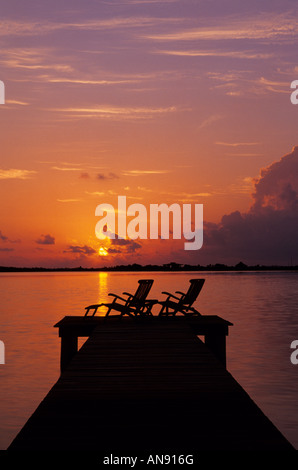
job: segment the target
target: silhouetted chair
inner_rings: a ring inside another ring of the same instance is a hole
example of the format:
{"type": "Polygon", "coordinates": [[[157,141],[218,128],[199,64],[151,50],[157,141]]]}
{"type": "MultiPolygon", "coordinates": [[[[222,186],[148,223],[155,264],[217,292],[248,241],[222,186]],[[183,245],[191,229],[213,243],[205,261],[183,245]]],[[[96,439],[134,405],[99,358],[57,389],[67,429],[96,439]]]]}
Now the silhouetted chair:
{"type": "Polygon", "coordinates": [[[205,279],[191,279],[189,288],[187,292],[185,293],[178,291],[175,292],[181,296],[177,296],[167,292],[161,292],[168,296],[166,300],[157,302],[163,306],[162,307],[158,315],[176,315],[177,311],[185,315],[201,315],[199,311],[192,307],[193,304],[196,300],[204,284],[205,279]]]}
{"type": "Polygon", "coordinates": [[[139,285],[134,295],[123,291],[123,295],[127,296],[127,298],[124,298],[116,294],[108,293],[115,298],[112,302],[90,305],[85,307],[86,311],[85,316],[87,316],[90,310],[94,310],[92,316],[96,314],[98,308],[102,306],[108,307],[106,314],[107,317],[113,309],[119,312],[121,316],[127,314],[131,316],[138,315],[150,315],[152,314],[151,310],[153,305],[159,301],[155,300],[148,300],[147,297],[152,286],[154,280],[138,280],[139,285]],[[116,301],[120,300],[122,303],[116,301]]]}

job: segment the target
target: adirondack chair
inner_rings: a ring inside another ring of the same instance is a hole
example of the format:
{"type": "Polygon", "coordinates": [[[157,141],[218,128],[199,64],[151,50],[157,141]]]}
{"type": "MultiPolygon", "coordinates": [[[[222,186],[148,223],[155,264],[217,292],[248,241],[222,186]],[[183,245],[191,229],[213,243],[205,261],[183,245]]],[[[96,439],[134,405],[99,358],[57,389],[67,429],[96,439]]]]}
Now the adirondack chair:
{"type": "Polygon", "coordinates": [[[90,305],[85,307],[86,311],[85,316],[87,316],[91,309],[93,312],[92,316],[95,315],[99,307],[106,306],[108,309],[106,313],[107,317],[113,309],[120,312],[120,316],[127,314],[131,316],[138,315],[150,315],[152,314],[151,310],[153,305],[159,301],[152,299],[146,299],[153,284],[153,280],[147,279],[145,280],[138,280],[139,285],[134,295],[127,292],[122,292],[126,297],[126,299],[116,294],[110,293],[108,294],[114,297],[112,302],[97,304],[90,305]]]}
{"type": "Polygon", "coordinates": [[[191,279],[189,288],[187,292],[185,293],[178,291],[175,293],[180,295],[179,296],[166,292],[161,292],[167,296],[166,300],[157,302],[162,305],[159,315],[175,315],[179,312],[185,315],[201,315],[199,311],[195,309],[192,305],[196,300],[204,284],[205,279],[191,279]]]}

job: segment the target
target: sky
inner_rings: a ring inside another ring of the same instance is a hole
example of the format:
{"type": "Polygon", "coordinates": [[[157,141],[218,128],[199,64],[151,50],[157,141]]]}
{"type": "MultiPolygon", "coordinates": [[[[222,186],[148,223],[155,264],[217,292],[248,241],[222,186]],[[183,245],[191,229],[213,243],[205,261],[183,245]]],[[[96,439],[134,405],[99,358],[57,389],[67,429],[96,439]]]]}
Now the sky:
{"type": "Polygon", "coordinates": [[[298,107],[291,103],[291,82],[298,79],[297,50],[298,28],[297,1],[169,0],[77,0],[29,1],[12,0],[1,5],[0,34],[0,78],[5,86],[5,104],[0,104],[1,134],[0,171],[0,266],[33,267],[98,267],[122,264],[160,264],[172,262],[207,265],[217,263],[235,264],[241,261],[248,264],[298,264],[298,107]],[[96,237],[96,206],[110,203],[117,211],[118,195],[126,196],[127,204],[141,204],[148,208],[152,204],[203,204],[203,247],[189,252],[184,249],[184,240],[152,240],[121,238],[101,240],[96,237]]]}

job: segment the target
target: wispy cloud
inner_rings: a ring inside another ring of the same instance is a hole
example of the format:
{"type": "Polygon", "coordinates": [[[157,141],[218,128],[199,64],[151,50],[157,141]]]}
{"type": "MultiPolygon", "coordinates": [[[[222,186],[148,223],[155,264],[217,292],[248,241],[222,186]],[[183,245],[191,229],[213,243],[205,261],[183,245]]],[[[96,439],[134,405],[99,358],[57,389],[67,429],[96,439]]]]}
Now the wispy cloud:
{"type": "Polygon", "coordinates": [[[143,119],[151,119],[159,115],[163,115],[176,112],[177,110],[176,106],[158,108],[136,107],[120,107],[108,105],[96,105],[98,106],[83,107],[53,108],[49,110],[59,112],[74,118],[97,118],[115,120],[121,120],[128,119],[126,120],[143,119]]]}
{"type": "Polygon", "coordinates": [[[253,153],[243,152],[241,153],[231,153],[225,154],[225,156],[232,157],[259,157],[264,155],[261,153],[253,153]]]}
{"type": "Polygon", "coordinates": [[[69,172],[80,171],[80,172],[84,170],[84,168],[76,167],[72,167],[64,166],[66,167],[56,166],[52,166],[51,168],[58,171],[63,171],[64,173],[64,171],[68,172],[69,170],[69,172]]]}
{"type": "Polygon", "coordinates": [[[258,81],[261,87],[265,88],[266,90],[271,91],[277,93],[284,93],[288,94],[289,92],[288,87],[289,89],[289,83],[284,81],[281,81],[271,80],[264,77],[261,77],[258,81]]]}
{"type": "Polygon", "coordinates": [[[30,104],[27,102],[22,101],[18,100],[13,100],[7,99],[9,100],[5,100],[5,104],[10,104],[15,105],[26,106],[30,104]]]}
{"type": "Polygon", "coordinates": [[[288,13],[282,14],[258,14],[258,16],[254,16],[243,18],[230,16],[208,19],[208,26],[204,26],[203,20],[200,26],[172,32],[151,34],[144,34],[143,37],[157,41],[184,41],[205,40],[216,41],[214,40],[256,39],[254,40],[268,39],[278,41],[292,39],[297,36],[297,28],[298,22],[295,16],[288,13]]]}
{"type": "Polygon", "coordinates": [[[81,199],[71,198],[67,199],[57,199],[58,202],[66,203],[79,202],[81,201],[81,199]]]}
{"type": "Polygon", "coordinates": [[[53,83],[60,83],[77,84],[82,85],[80,84],[93,85],[111,85],[126,84],[137,83],[141,80],[132,78],[130,79],[107,79],[95,80],[80,78],[55,77],[43,76],[41,78],[48,82],[53,83]]]}
{"type": "Polygon", "coordinates": [[[208,126],[213,124],[213,123],[218,121],[219,120],[224,118],[224,116],[220,114],[215,114],[208,117],[199,124],[197,128],[199,130],[203,129],[208,126]]]}
{"type": "Polygon", "coordinates": [[[56,56],[51,48],[44,48],[37,47],[28,49],[22,48],[7,49],[1,54],[0,63],[1,65],[10,68],[34,70],[49,70],[62,73],[63,72],[72,72],[73,70],[72,66],[64,63],[56,63],[56,56]]]}
{"type": "Polygon", "coordinates": [[[170,170],[126,170],[123,174],[127,176],[132,176],[147,175],[156,174],[165,174],[170,172],[170,170]]]}
{"type": "MultiPolygon", "coordinates": [[[[263,76],[257,76],[256,72],[244,70],[235,70],[223,73],[219,72],[208,72],[207,74],[210,79],[216,81],[212,89],[223,89],[227,95],[234,96],[241,96],[249,94],[256,95],[260,95],[274,92],[277,93],[289,94],[289,81],[287,81],[276,79],[270,79],[263,76]]],[[[275,71],[275,75],[279,77],[280,73],[275,71]]]]}
{"type": "Polygon", "coordinates": [[[152,52],[159,54],[178,56],[187,57],[223,57],[241,59],[262,59],[262,60],[270,58],[274,55],[270,53],[262,53],[251,51],[235,51],[205,50],[158,50],[152,52]]]}
{"type": "Polygon", "coordinates": [[[153,192],[153,189],[140,186],[137,187],[138,191],[149,192],[153,192]]]}
{"type": "Polygon", "coordinates": [[[36,21],[25,21],[1,20],[0,36],[33,36],[43,34],[47,34],[61,30],[79,30],[94,31],[126,28],[143,28],[161,24],[176,23],[180,22],[181,19],[165,17],[135,16],[126,17],[117,16],[104,19],[100,19],[80,21],[66,22],[36,21]]]}
{"type": "Polygon", "coordinates": [[[218,141],[214,143],[217,145],[218,145],[230,147],[235,147],[248,146],[252,146],[259,145],[259,142],[226,142],[218,141]]]}
{"type": "Polygon", "coordinates": [[[172,197],[177,201],[177,198],[179,198],[179,201],[183,203],[185,202],[198,201],[198,198],[208,198],[210,197],[214,194],[210,192],[200,192],[196,193],[184,192],[178,192],[162,191],[161,194],[164,195],[172,197]]]}
{"type": "Polygon", "coordinates": [[[94,196],[102,196],[106,194],[105,192],[96,191],[90,192],[86,191],[86,194],[94,196]]]}
{"type": "Polygon", "coordinates": [[[33,170],[14,169],[10,169],[4,170],[6,169],[0,169],[0,179],[19,179],[23,180],[28,179],[34,176],[37,172],[33,170]]]}

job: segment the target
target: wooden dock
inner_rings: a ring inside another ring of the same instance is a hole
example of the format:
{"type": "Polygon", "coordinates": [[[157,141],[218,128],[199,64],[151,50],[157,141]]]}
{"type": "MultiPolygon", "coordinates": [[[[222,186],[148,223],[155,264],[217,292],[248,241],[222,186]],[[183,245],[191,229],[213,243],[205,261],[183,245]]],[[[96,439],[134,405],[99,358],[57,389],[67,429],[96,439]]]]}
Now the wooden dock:
{"type": "Polygon", "coordinates": [[[189,319],[184,317],[158,317],[136,318],[66,317],[56,325],[61,337],[61,376],[13,441],[7,450],[92,451],[126,455],[142,452],[176,453],[187,452],[193,454],[206,450],[295,450],[292,446],[257,406],[227,370],[225,366],[225,341],[230,323],[216,316],[189,319]],[[77,353],[76,346],[78,336],[90,336],[77,353]],[[196,336],[205,335],[205,343],[196,336]]]}

